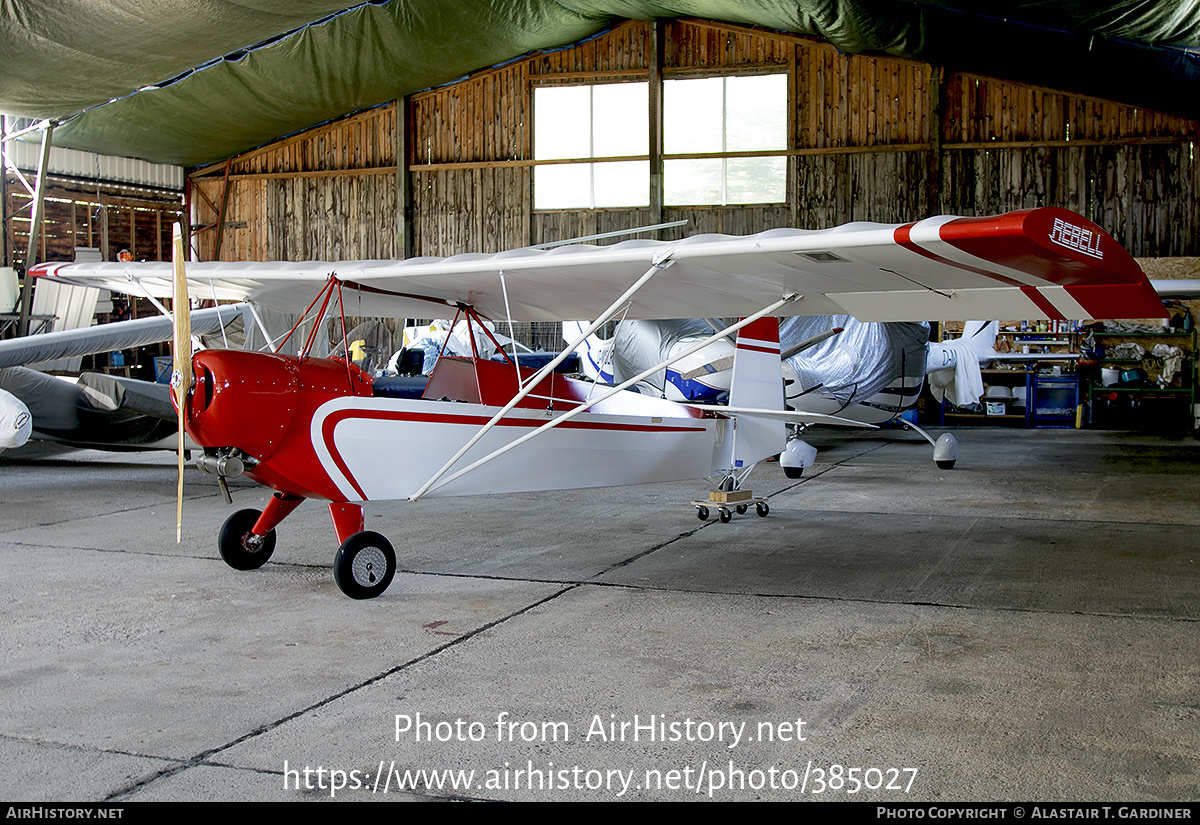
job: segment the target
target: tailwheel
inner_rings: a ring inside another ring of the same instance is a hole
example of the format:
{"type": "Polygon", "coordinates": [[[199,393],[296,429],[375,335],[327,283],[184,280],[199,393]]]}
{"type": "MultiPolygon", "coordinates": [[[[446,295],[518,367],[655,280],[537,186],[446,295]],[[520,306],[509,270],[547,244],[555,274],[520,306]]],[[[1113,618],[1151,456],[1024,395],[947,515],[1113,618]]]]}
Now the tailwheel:
{"type": "Polygon", "coordinates": [[[222,559],[231,567],[238,570],[249,570],[256,569],[264,565],[272,555],[276,541],[276,534],[274,529],[262,536],[256,536],[251,531],[260,516],[260,510],[246,509],[234,513],[223,525],[219,533],[218,548],[222,559]]]}
{"type": "Polygon", "coordinates": [[[372,531],[362,531],[352,535],[343,542],[336,553],[334,563],[334,575],[335,581],[344,594],[353,599],[370,599],[381,595],[391,583],[397,567],[394,550],[386,538],[372,531]]]}

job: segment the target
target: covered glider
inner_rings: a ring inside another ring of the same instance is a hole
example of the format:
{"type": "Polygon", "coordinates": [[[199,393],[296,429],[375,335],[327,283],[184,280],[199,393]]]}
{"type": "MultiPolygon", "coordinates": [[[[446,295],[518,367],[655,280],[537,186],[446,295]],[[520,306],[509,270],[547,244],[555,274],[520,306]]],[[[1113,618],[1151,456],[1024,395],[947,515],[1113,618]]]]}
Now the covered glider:
{"type": "MultiPolygon", "coordinates": [[[[237,511],[221,529],[219,547],[226,562],[242,570],[262,566],[273,552],[276,526],[307,497],[327,500],[340,543],[334,574],[344,593],[362,599],[385,591],[396,567],[394,550],[384,537],[362,530],[364,501],[621,485],[709,476],[718,482],[709,500],[725,522],[753,504],[762,516],[769,508],[742,486],[756,462],[784,449],[786,422],[829,421],[829,416],[785,411],[776,316],[850,314],[867,321],[954,320],[987,317],[1043,319],[1166,317],[1160,300],[1130,255],[1095,224],[1066,210],[1044,208],[991,218],[936,218],[899,226],[853,224],[826,231],[774,230],[747,237],[699,236],[675,242],[629,241],[605,247],[578,246],[396,261],[188,264],[185,280],[201,294],[299,312],[314,307],[313,293],[324,293],[323,314],[335,294],[350,314],[430,317],[435,307],[453,307],[472,316],[529,321],[595,318],[560,359],[608,319],[743,316],[742,322],[673,356],[678,358],[738,331],[729,407],[707,408],[643,396],[625,389],[666,366],[662,363],[612,389],[555,375],[553,361],[540,371],[475,358],[440,358],[421,399],[387,398],[380,383],[345,361],[291,355],[207,350],[182,365],[184,427],[205,452],[200,465],[222,478],[243,473],[276,491],[264,511],[237,511]]],[[[166,264],[47,264],[34,268],[35,275],[158,297],[172,294],[172,272],[166,264]]]]}

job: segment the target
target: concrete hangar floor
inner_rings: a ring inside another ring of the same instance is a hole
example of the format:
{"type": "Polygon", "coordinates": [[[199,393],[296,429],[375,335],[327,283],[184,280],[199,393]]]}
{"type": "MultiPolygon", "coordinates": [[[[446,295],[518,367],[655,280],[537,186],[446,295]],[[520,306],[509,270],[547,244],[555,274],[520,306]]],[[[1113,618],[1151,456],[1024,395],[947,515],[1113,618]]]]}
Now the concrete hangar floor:
{"type": "MultiPolygon", "coordinates": [[[[367,506],[367,524],[397,545],[401,571],[382,598],[363,603],[344,598],[332,580],[333,533],[325,507],[307,502],[283,527],[272,563],[240,574],[218,559],[214,534],[229,511],[212,484],[190,468],[183,544],[175,545],[172,456],[59,451],[41,445],[1,458],[0,587],[3,591],[0,758],[6,798],[38,801],[448,799],[547,800],[801,799],[893,801],[1020,800],[1195,800],[1200,782],[1200,509],[1200,441],[1091,431],[960,429],[962,457],[953,471],[936,470],[925,443],[905,434],[818,434],[819,463],[798,483],[770,464],[757,469],[753,488],[770,496],[770,515],[700,523],[689,504],[700,484],[367,506]]],[[[262,506],[263,490],[245,485],[233,490],[237,507],[262,506]]]]}

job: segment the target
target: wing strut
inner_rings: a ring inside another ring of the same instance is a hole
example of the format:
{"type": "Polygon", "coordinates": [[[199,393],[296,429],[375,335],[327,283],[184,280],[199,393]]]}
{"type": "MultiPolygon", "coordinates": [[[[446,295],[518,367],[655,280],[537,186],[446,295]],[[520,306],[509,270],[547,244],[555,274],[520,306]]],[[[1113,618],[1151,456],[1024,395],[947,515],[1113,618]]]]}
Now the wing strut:
{"type": "Polygon", "coordinates": [[[673,263],[669,252],[655,258],[651,267],[618,298],[574,341],[545,366],[461,448],[411,496],[409,500],[416,500],[425,494],[453,465],[546,377],[596,330],[620,310],[653,275],[667,268],[673,263]]]}
{"type": "MultiPolygon", "coordinates": [[[[634,377],[610,389],[598,397],[579,405],[478,460],[447,478],[442,485],[449,483],[550,429],[581,414],[595,405],[639,382],[658,371],[761,318],[773,313],[785,305],[798,300],[801,296],[791,293],[761,310],[718,333],[697,343],[634,377]]],[[[416,500],[429,490],[447,469],[451,466],[497,422],[516,402],[512,402],[486,425],[441,470],[415,493],[408,500],[416,500]]],[[[596,325],[583,336],[590,335],[596,325]]],[[[535,381],[530,383],[529,389],[536,385],[535,381]]],[[[573,350],[577,343],[564,352],[573,350]]]]}
{"type": "Polygon", "coordinates": [[[279,348],[275,343],[268,331],[256,304],[247,302],[247,304],[258,328],[263,336],[266,346],[272,353],[277,352],[279,348]]]}

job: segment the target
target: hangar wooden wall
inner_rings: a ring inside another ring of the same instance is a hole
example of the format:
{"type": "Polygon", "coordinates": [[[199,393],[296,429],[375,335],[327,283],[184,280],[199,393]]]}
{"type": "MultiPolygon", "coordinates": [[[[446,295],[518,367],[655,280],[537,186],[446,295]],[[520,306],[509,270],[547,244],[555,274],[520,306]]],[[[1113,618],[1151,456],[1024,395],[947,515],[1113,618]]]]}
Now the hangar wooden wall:
{"type": "MultiPolygon", "coordinates": [[[[50,179],[46,189],[42,229],[36,256],[37,261],[72,261],[76,246],[100,248],[109,260],[114,260],[120,250],[127,249],[139,260],[166,260],[170,258],[171,226],[185,210],[179,196],[112,184],[90,185],[68,179],[50,179]]],[[[15,176],[7,174],[0,183],[3,194],[3,260],[0,265],[23,265],[28,250],[31,195],[15,176]]]]}
{"type": "Polygon", "coordinates": [[[632,21],[572,48],[532,56],[290,138],[190,175],[197,224],[194,245],[202,259],[324,259],[379,258],[491,251],[649,223],[658,216],[650,209],[534,210],[531,93],[535,84],[613,80],[766,70],[787,71],[790,78],[787,202],[779,204],[661,209],[662,219],[688,218],[687,232],[747,233],[780,226],[827,227],[855,220],[905,221],[935,214],[986,214],[1039,205],[1059,205],[1084,213],[1109,230],[1138,257],[1200,255],[1196,145],[1197,123],[1118,104],[938,69],[929,65],[887,57],[846,56],[815,40],[703,21],[677,21],[656,25],[632,21]]]}

